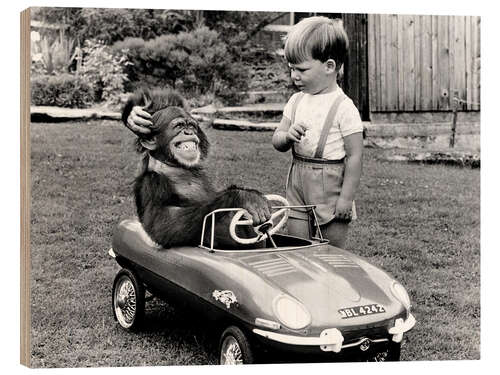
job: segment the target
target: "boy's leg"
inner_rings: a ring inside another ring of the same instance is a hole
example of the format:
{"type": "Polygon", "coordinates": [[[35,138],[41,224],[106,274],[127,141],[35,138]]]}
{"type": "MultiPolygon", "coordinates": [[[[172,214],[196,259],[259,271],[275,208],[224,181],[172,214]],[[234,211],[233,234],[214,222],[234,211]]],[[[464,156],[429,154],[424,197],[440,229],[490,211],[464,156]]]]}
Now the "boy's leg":
{"type": "Polygon", "coordinates": [[[331,245],[344,249],[346,243],[349,224],[345,222],[340,222],[334,220],[326,224],[320,226],[323,236],[329,240],[331,245]]]}
{"type": "Polygon", "coordinates": [[[290,235],[308,239],[310,238],[309,227],[309,220],[292,217],[289,216],[288,219],[287,223],[288,233],[290,235]]]}

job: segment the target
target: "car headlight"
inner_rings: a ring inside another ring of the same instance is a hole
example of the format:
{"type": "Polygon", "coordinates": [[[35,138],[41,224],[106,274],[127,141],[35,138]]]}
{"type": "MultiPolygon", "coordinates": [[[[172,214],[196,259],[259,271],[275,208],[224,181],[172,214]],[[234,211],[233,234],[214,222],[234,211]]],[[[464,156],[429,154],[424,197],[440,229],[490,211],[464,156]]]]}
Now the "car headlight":
{"type": "Polygon", "coordinates": [[[294,299],[286,295],[281,295],[275,298],[273,305],[274,309],[275,316],[281,321],[281,323],[289,328],[297,330],[305,327],[311,323],[311,316],[307,309],[300,303],[294,299]]]}
{"type": "Polygon", "coordinates": [[[409,310],[411,306],[411,302],[408,294],[405,288],[399,283],[395,281],[392,285],[391,288],[393,295],[404,305],[407,310],[409,310]]]}

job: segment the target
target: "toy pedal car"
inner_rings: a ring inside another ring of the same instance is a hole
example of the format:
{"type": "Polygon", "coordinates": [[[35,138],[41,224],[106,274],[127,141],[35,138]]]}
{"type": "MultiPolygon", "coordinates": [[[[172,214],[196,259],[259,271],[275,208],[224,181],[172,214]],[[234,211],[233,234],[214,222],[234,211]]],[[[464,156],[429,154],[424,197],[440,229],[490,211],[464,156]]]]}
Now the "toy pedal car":
{"type": "MultiPolygon", "coordinates": [[[[245,212],[240,209],[228,209],[216,210],[205,217],[201,238],[204,238],[206,220],[215,222],[217,214],[222,211],[236,211],[230,225],[230,232],[234,239],[244,243],[265,241],[265,246],[254,249],[218,249],[202,245],[163,249],[152,241],[136,219],[123,220],[116,228],[109,253],[122,268],[115,277],[112,294],[112,306],[115,317],[123,328],[136,329],[144,317],[145,290],[167,301],[177,301],[199,309],[207,320],[215,321],[223,328],[220,338],[220,364],[245,364],[255,362],[255,352],[276,349],[281,352],[298,353],[334,360],[346,354],[372,361],[399,360],[401,342],[404,334],[413,328],[416,320],[410,311],[411,303],[405,288],[386,273],[362,258],[342,249],[334,247],[322,238],[318,223],[314,220],[317,236],[307,239],[296,237],[276,232],[286,223],[288,211],[291,207],[285,199],[279,196],[267,197],[282,203],[272,217],[272,226],[252,239],[237,238],[235,229],[236,225],[247,225],[252,221],[244,220],[245,212]],[[281,216],[279,223],[273,223],[281,216]]],[[[311,210],[314,219],[314,206],[302,206],[311,210]]]]}

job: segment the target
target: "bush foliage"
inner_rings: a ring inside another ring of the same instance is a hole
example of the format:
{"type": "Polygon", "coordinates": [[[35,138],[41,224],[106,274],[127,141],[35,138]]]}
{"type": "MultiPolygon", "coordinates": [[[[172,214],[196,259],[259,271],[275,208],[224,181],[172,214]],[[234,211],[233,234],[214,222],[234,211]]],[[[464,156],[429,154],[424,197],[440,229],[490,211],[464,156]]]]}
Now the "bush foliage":
{"type": "MultiPolygon", "coordinates": [[[[211,92],[220,97],[228,99],[235,98],[236,93],[246,89],[248,82],[248,73],[238,65],[230,53],[226,44],[222,42],[217,32],[206,27],[201,27],[189,32],[183,32],[176,34],[168,34],[146,41],[139,38],[128,38],[113,45],[113,52],[118,53],[122,50],[127,56],[130,63],[125,69],[130,81],[140,85],[146,85],[155,87],[172,87],[191,95],[201,95],[211,92]]],[[[131,90],[135,87],[127,87],[131,90]]]]}
{"type": "MultiPolygon", "coordinates": [[[[81,74],[94,89],[95,103],[118,104],[122,95],[141,86],[174,88],[203,105],[207,100],[234,104],[241,99],[241,93],[254,86],[260,87],[259,76],[252,71],[254,66],[261,68],[260,60],[264,60],[267,66],[274,58],[271,53],[263,54],[263,49],[253,37],[266,25],[276,20],[284,14],[276,12],[258,12],[187,10],[78,8],[33,8],[32,19],[57,27],[50,29],[41,29],[41,38],[45,43],[40,48],[39,54],[43,57],[33,62],[32,69],[33,76],[46,74],[57,75],[63,73],[81,74]],[[70,26],[57,30],[58,25],[70,26]]],[[[47,98],[46,102],[52,102],[55,98],[47,98]]]]}
{"type": "Polygon", "coordinates": [[[84,49],[83,47],[84,56],[81,73],[84,79],[94,90],[94,96],[97,102],[104,102],[108,105],[115,105],[120,103],[120,97],[125,91],[125,83],[128,79],[124,71],[129,63],[124,55],[120,53],[112,54],[110,48],[102,43],[90,40],[87,40],[84,49]]]}
{"type": "Polygon", "coordinates": [[[33,77],[31,81],[31,100],[33,105],[43,105],[65,107],[74,107],[85,108],[91,106],[94,102],[94,88],[81,75],[65,74],[55,76],[47,75],[41,75],[33,77]]]}
{"type": "Polygon", "coordinates": [[[194,21],[194,11],[151,9],[96,8],[40,7],[33,7],[32,12],[33,20],[38,20],[50,24],[56,24],[63,23],[72,26],[67,30],[82,46],[86,39],[94,39],[102,41],[108,45],[127,37],[137,37],[145,39],[150,39],[160,35],[192,29],[192,25],[194,21]]]}
{"type": "Polygon", "coordinates": [[[126,56],[120,53],[112,54],[110,47],[92,40],[87,40],[82,50],[83,60],[79,65],[79,69],[74,73],[66,73],[44,74],[39,72],[32,75],[32,104],[37,105],[55,105],[65,107],[87,107],[96,103],[102,103],[108,106],[116,106],[121,104],[121,99],[125,91],[125,83],[128,77],[124,71],[128,63],[126,56]]]}

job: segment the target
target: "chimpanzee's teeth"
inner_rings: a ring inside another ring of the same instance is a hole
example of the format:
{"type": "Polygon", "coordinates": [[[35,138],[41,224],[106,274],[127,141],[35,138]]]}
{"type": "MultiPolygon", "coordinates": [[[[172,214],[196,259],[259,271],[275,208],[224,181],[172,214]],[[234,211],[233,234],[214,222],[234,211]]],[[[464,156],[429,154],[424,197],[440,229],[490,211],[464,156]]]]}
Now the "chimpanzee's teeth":
{"type": "Polygon", "coordinates": [[[192,142],[184,142],[179,145],[179,149],[180,148],[184,150],[189,150],[196,149],[196,143],[191,141],[192,142]]]}

